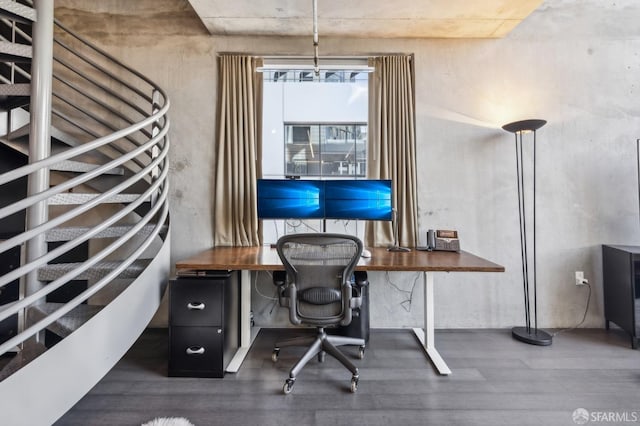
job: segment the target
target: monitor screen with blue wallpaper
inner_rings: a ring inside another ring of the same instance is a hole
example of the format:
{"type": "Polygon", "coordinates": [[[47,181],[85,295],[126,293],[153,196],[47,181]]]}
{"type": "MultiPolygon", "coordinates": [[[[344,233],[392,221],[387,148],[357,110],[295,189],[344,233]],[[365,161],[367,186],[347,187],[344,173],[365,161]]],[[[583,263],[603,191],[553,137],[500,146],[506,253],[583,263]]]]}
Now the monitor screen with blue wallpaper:
{"type": "Polygon", "coordinates": [[[257,200],[258,218],[263,219],[321,219],[325,217],[324,208],[324,182],[316,180],[293,180],[271,179],[257,179],[257,200]]]}
{"type": "Polygon", "coordinates": [[[375,220],[392,221],[392,199],[391,180],[331,180],[325,182],[325,217],[333,219],[375,220]]]}
{"type": "Polygon", "coordinates": [[[258,218],[263,219],[317,219],[382,220],[388,221],[392,220],[391,180],[325,180],[259,179],[257,183],[258,205],[258,218]]]}

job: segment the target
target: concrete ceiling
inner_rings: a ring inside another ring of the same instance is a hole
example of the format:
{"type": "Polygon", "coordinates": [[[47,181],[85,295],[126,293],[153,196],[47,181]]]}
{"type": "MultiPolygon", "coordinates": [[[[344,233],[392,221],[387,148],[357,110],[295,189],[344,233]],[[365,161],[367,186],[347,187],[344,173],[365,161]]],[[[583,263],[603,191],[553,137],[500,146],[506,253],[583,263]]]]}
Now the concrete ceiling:
{"type": "MultiPolygon", "coordinates": [[[[505,36],[540,5],[543,0],[318,0],[318,36],[374,38],[499,38],[505,36]]],[[[251,35],[306,36],[313,34],[312,0],[188,0],[211,35],[251,35]]]]}

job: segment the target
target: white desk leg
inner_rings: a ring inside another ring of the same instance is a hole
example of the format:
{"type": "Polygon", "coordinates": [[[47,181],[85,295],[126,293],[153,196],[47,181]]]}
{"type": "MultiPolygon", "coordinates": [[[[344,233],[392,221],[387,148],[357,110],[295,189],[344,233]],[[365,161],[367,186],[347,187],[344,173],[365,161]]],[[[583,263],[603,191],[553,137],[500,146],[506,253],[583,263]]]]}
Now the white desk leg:
{"type": "Polygon", "coordinates": [[[227,372],[236,373],[247,355],[255,336],[252,336],[251,329],[250,313],[251,309],[251,271],[243,269],[240,273],[240,291],[239,312],[240,310],[239,327],[240,341],[239,347],[226,369],[227,372]]]}
{"type": "Polygon", "coordinates": [[[434,318],[434,281],[433,272],[424,272],[424,330],[420,328],[413,328],[414,332],[422,344],[428,356],[434,364],[436,368],[441,375],[450,375],[451,371],[435,347],[434,318]]]}

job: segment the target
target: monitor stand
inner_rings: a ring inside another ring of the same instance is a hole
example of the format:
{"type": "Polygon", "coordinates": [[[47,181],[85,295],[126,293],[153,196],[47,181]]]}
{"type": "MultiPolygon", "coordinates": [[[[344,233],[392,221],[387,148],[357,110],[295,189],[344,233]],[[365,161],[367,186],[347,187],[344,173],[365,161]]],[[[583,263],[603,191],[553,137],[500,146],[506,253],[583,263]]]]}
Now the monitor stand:
{"type": "Polygon", "coordinates": [[[386,249],[390,252],[410,252],[411,250],[410,248],[399,246],[398,237],[397,209],[393,208],[392,211],[392,228],[393,232],[394,244],[386,249]]]}

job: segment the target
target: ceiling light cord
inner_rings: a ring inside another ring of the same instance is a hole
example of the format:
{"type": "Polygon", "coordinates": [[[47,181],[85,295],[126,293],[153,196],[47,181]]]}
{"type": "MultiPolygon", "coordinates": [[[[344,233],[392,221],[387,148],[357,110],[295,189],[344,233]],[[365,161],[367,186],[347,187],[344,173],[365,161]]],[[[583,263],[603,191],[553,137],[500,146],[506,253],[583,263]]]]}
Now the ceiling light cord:
{"type": "Polygon", "coordinates": [[[320,71],[319,66],[319,58],[318,47],[319,43],[318,38],[318,21],[317,4],[317,0],[312,0],[313,18],[313,35],[314,57],[314,71],[316,76],[318,76],[320,71]]]}

